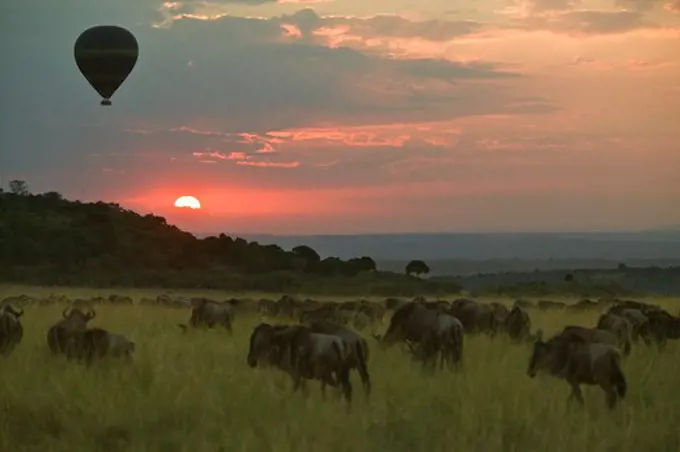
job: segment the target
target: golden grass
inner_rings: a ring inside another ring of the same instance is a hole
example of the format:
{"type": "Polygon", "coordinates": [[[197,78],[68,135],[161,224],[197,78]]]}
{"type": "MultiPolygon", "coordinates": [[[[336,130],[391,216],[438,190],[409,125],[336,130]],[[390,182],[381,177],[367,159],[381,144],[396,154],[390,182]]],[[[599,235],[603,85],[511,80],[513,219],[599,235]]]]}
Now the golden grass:
{"type": "MultiPolygon", "coordinates": [[[[542,451],[557,452],[600,451],[680,451],[680,345],[672,342],[663,353],[639,345],[623,364],[630,391],[624,403],[612,414],[605,409],[603,393],[597,388],[584,387],[586,408],[567,408],[568,385],[550,377],[527,378],[526,370],[530,347],[484,337],[466,337],[464,373],[427,374],[411,363],[399,349],[380,351],[372,340],[369,367],[375,385],[371,401],[365,401],[358,375],[352,374],[356,398],[351,414],[346,414],[340,399],[321,400],[317,383],[310,383],[309,398],[291,394],[290,378],[273,370],[252,370],[245,364],[249,334],[259,318],[237,317],[232,338],[220,331],[181,333],[176,324],[187,319],[189,311],[143,306],[101,306],[91,324],[126,334],[137,342],[137,353],[133,365],[111,362],[98,364],[89,369],[49,356],[44,336],[49,325],[60,317],[62,306],[27,307],[23,319],[25,338],[11,356],[0,360],[0,451],[158,451],[169,452],[264,451],[289,452],[352,451],[542,451]]],[[[546,313],[531,311],[533,324],[550,334],[567,324],[593,325],[598,313],[546,313]]],[[[22,293],[36,296],[40,293],[4,287],[0,297],[22,293]]],[[[50,289],[71,297],[96,295],[91,293],[50,289]]],[[[151,297],[138,291],[109,290],[102,292],[151,297]]]]}

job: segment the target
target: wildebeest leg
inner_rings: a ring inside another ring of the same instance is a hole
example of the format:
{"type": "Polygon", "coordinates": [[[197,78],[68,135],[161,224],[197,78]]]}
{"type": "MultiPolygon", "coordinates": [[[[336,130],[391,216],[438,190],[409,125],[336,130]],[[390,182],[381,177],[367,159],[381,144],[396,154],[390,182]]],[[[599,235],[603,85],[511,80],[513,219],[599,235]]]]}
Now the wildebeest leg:
{"type": "Polygon", "coordinates": [[[606,385],[601,385],[602,388],[605,392],[606,401],[607,405],[610,410],[615,408],[618,399],[617,394],[614,388],[610,385],[604,386],[606,385]]]}
{"type": "Polygon", "coordinates": [[[623,353],[626,357],[630,355],[631,351],[631,344],[629,339],[628,339],[624,342],[623,347],[623,353]]]}
{"type": "Polygon", "coordinates": [[[580,405],[584,405],[584,400],[582,392],[580,386],[577,382],[569,382],[572,390],[568,400],[570,401],[574,399],[576,399],[579,403],[580,405]]]}
{"type": "Polygon", "coordinates": [[[322,379],[321,382],[321,392],[322,400],[326,401],[326,386],[327,384],[326,379],[322,379]]]}
{"type": "Polygon", "coordinates": [[[353,389],[350,381],[349,372],[349,367],[345,366],[338,372],[338,378],[340,386],[341,386],[342,392],[348,404],[348,409],[351,402],[353,389]]]}
{"type": "Polygon", "coordinates": [[[667,338],[664,336],[666,335],[660,335],[656,337],[657,347],[658,345],[659,350],[663,350],[666,348],[667,342],[667,338]]]}

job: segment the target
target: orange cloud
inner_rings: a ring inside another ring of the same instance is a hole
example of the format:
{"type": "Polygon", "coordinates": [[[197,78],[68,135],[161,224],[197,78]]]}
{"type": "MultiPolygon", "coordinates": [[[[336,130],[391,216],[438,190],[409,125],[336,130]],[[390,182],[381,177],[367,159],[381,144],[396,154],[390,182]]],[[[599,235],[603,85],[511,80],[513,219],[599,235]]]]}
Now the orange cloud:
{"type": "Polygon", "coordinates": [[[302,33],[300,29],[300,28],[295,25],[291,24],[281,24],[281,27],[284,31],[284,37],[288,37],[297,38],[302,37],[302,33]]]}
{"type": "Polygon", "coordinates": [[[300,162],[295,161],[293,162],[281,162],[259,161],[252,161],[249,160],[245,161],[241,161],[235,162],[239,165],[259,167],[282,168],[296,168],[300,166],[300,162]]]}
{"type": "Polygon", "coordinates": [[[669,12],[672,13],[676,14],[680,14],[680,0],[674,0],[664,5],[664,9],[669,12]]]}

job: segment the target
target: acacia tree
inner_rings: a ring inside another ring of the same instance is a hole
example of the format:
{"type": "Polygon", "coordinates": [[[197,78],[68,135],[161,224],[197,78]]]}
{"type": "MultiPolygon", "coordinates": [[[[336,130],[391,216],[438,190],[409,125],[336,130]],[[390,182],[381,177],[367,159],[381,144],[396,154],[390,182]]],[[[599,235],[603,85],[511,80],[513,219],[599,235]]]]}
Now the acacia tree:
{"type": "Polygon", "coordinates": [[[9,188],[12,193],[18,195],[26,196],[26,195],[30,194],[27,183],[22,180],[11,180],[9,183],[9,188]]]}
{"type": "Polygon", "coordinates": [[[431,271],[429,267],[423,260],[412,260],[406,265],[405,270],[406,274],[410,276],[411,274],[418,276],[422,274],[427,274],[431,271]]]}
{"type": "Polygon", "coordinates": [[[317,268],[321,260],[320,256],[315,250],[310,247],[306,245],[301,245],[293,248],[292,251],[294,254],[305,260],[305,270],[308,272],[312,271],[317,268]]]}

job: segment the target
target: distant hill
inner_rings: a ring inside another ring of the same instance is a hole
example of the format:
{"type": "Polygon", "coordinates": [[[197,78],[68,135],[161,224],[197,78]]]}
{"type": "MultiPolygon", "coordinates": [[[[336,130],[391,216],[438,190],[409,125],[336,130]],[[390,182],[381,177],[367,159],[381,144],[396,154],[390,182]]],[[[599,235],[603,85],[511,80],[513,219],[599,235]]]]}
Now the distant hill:
{"type": "Polygon", "coordinates": [[[337,257],[322,258],[314,249],[301,243],[290,251],[273,244],[264,244],[222,234],[200,239],[167,223],[164,218],[150,214],[144,216],[113,203],[84,203],[65,199],[58,193],[30,194],[25,185],[13,182],[13,193],[0,192],[0,281],[44,285],[117,286],[154,286],[168,288],[185,288],[196,287],[243,291],[259,291],[293,293],[330,292],[334,294],[377,295],[412,295],[424,293],[455,292],[460,288],[453,282],[433,282],[403,274],[377,271],[375,260],[365,255],[341,259],[337,257]]]}
{"type": "Polygon", "coordinates": [[[244,238],[262,243],[275,243],[286,250],[303,243],[312,247],[322,256],[335,256],[346,258],[359,254],[367,254],[380,261],[404,261],[416,258],[428,261],[480,261],[515,260],[548,261],[552,260],[573,261],[595,260],[617,262],[625,262],[635,260],[661,261],[668,260],[680,260],[680,230],[670,230],[631,232],[563,233],[481,233],[367,235],[325,235],[289,236],[242,234],[244,238]]]}

